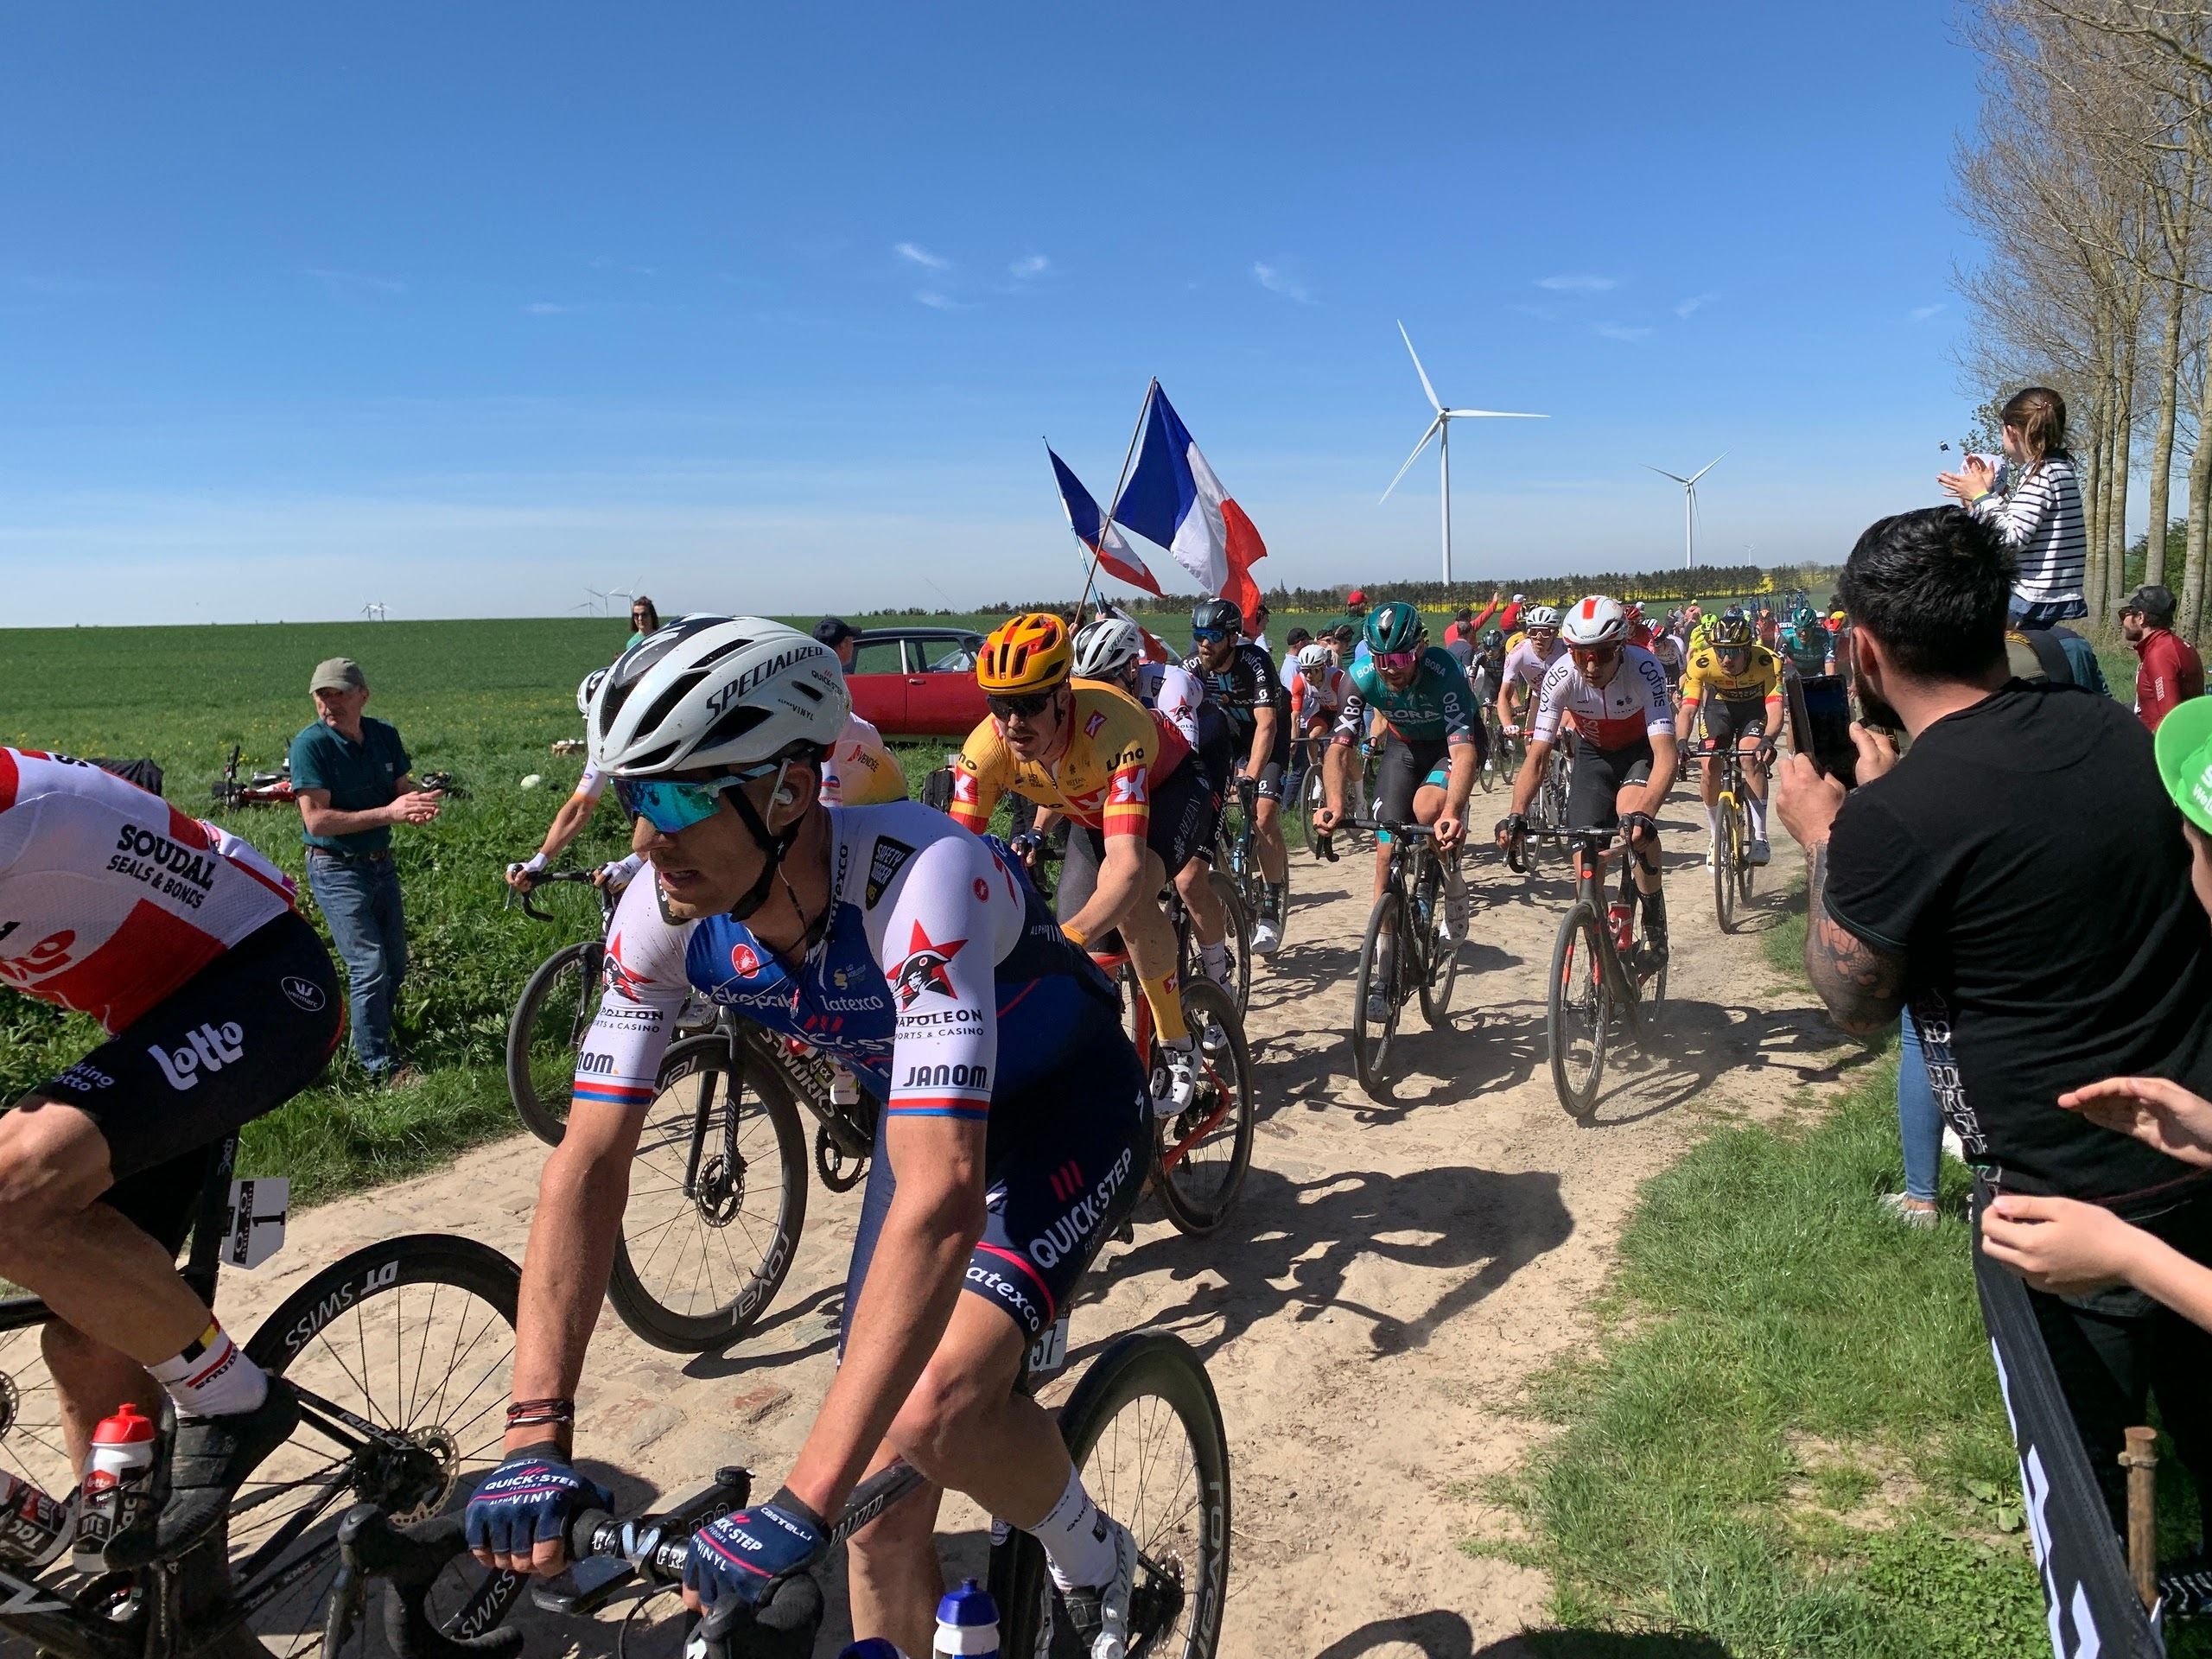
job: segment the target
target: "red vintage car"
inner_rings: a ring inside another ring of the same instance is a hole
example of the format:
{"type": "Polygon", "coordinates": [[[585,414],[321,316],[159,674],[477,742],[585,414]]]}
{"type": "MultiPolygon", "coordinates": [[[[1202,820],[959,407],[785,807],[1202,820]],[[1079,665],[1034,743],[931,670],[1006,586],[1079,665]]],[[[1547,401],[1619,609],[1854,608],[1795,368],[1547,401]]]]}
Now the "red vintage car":
{"type": "Polygon", "coordinates": [[[917,626],[865,630],[860,634],[848,683],[855,712],[877,727],[885,736],[964,738],[986,715],[984,699],[974,673],[983,635],[958,628],[917,626]]]}

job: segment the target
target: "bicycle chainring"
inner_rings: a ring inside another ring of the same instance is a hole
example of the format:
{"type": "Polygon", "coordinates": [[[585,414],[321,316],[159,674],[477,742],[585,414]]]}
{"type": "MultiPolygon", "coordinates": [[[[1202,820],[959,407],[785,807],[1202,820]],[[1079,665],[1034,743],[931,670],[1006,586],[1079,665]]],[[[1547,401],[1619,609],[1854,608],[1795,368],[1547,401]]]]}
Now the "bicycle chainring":
{"type": "Polygon", "coordinates": [[[867,1167],[866,1157],[849,1158],[826,1126],[817,1125],[815,1140],[815,1161],[817,1175],[825,1187],[832,1192],[843,1193],[857,1185],[867,1167]]]}
{"type": "Polygon", "coordinates": [[[728,1226],[743,1207],[745,1191],[745,1169],[742,1159],[734,1161],[718,1153],[705,1160],[696,1180],[695,1205],[702,1219],[709,1226],[718,1229],[728,1226]]]}

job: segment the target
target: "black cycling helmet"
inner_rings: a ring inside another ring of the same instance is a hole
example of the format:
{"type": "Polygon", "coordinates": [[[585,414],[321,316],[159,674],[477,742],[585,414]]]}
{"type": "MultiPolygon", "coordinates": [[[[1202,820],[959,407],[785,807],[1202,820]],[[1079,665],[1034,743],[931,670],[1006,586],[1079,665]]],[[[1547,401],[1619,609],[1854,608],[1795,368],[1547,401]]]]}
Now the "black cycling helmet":
{"type": "Polygon", "coordinates": [[[1506,645],[1506,636],[1501,628],[1493,626],[1485,630],[1481,638],[1481,645],[1484,651],[1488,652],[1503,651],[1506,645]]]}
{"type": "Polygon", "coordinates": [[[1194,633],[1199,631],[1213,631],[1234,639],[1242,633],[1243,620],[1242,614],[1234,602],[1220,599],[1201,601],[1192,610],[1192,625],[1194,633]]]}

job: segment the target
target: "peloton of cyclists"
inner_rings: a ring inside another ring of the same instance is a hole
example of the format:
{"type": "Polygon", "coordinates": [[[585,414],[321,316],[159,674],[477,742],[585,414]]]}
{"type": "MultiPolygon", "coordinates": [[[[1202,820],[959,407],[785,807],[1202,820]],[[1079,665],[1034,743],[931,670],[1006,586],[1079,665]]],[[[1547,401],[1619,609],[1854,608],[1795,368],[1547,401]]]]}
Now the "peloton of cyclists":
{"type": "MultiPolygon", "coordinates": [[[[686,1601],[754,1600],[826,1554],[830,1525],[856,1483],[903,1456],[940,1489],[950,1487],[1040,1541],[1070,1625],[1092,1659],[1122,1659],[1136,1557],[1128,1532],[1092,1504],[1049,1416],[1016,1387],[1027,1348],[1052,1321],[1138,1193],[1151,1128],[1142,1068],[1120,1023],[1118,999],[1097,969],[1046,914],[1013,858],[919,802],[837,809],[821,801],[820,763],[847,713],[837,664],[820,642],[760,618],[689,617],[633,646],[593,700],[592,755],[637,822],[632,844],[652,867],[632,884],[607,933],[607,989],[584,1043],[563,1141],[547,1155],[523,1276],[505,1461],[475,1491],[467,1511],[467,1540],[480,1560],[515,1572],[557,1572],[565,1521],[608,1497],[574,1467],[574,1398],[597,1321],[646,1104],[683,1000],[695,988],[774,1032],[805,1037],[867,1072],[885,1101],[843,1300],[840,1368],[783,1485],[766,1501],[702,1527],[688,1556],[686,1601]]],[[[924,1653],[942,1585],[932,1492],[896,1505],[851,1540],[850,1600],[855,1631],[924,1653]]],[[[984,670],[1027,747],[1111,697],[1148,727],[1152,718],[1108,688],[1065,685],[1066,638],[1021,618],[995,636],[984,670]],[[1014,656],[1058,656],[1061,679],[1039,693],[1014,656]]]]}
{"type": "Polygon", "coordinates": [[[1270,901],[1253,921],[1251,945],[1255,953],[1270,954],[1281,944],[1281,932],[1275,918],[1283,912],[1288,857],[1281,821],[1281,797],[1292,747],[1288,696],[1266,650],[1243,637],[1243,620],[1233,601],[1201,601],[1192,613],[1192,650],[1182,664],[1205,685],[1207,697],[1227,715],[1239,750],[1236,773],[1256,785],[1252,823],[1258,859],[1270,901]]]}
{"type": "Polygon", "coordinates": [[[1646,910],[1649,936],[1658,950],[1665,951],[1667,933],[1656,820],[1678,766],[1678,741],[1663,671],[1649,651],[1627,644],[1628,624],[1622,607],[1610,597],[1592,594],[1571,607],[1560,629],[1566,650],[1543,676],[1525,760],[1515,784],[1510,813],[1497,826],[1498,844],[1510,849],[1526,834],[1528,812],[1565,721],[1577,734],[1568,802],[1568,829],[1620,829],[1633,854],[1635,884],[1646,910]]]}
{"type": "MultiPolygon", "coordinates": [[[[1336,725],[1326,765],[1326,804],[1315,816],[1316,829],[1326,832],[1342,821],[1354,745],[1364,737],[1370,710],[1386,721],[1389,737],[1376,779],[1375,817],[1380,821],[1433,824],[1444,875],[1446,925],[1455,943],[1466,937],[1469,899],[1457,855],[1464,836],[1466,804],[1482,761],[1485,738],[1465,674],[1448,652],[1427,643],[1426,627],[1414,605],[1391,601],[1375,608],[1363,626],[1370,658],[1351,671],[1351,690],[1336,725]]],[[[1379,900],[1384,890],[1394,849],[1389,834],[1378,831],[1372,896],[1379,900]]],[[[1393,982],[1387,969],[1375,976],[1376,1017],[1388,1018],[1382,988],[1393,982]]]]}
{"type": "MultiPolygon", "coordinates": [[[[1751,836],[1748,856],[1752,865],[1765,866],[1771,858],[1766,828],[1766,779],[1783,726],[1783,667],[1770,652],[1753,642],[1751,624],[1738,612],[1730,610],[1714,620],[1710,632],[1712,645],[1693,656],[1683,681],[1676,724],[1678,740],[1688,741],[1701,713],[1706,737],[1716,747],[1735,747],[1741,754],[1751,836]]],[[[1700,758],[1700,791],[1710,830],[1714,830],[1720,766],[1716,754],[1700,758]]]]}

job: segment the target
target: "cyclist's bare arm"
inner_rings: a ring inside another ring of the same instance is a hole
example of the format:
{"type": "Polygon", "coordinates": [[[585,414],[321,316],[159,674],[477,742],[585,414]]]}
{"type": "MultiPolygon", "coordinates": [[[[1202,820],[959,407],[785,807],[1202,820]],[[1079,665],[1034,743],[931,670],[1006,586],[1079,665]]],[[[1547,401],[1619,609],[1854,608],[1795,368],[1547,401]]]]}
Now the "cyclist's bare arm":
{"type": "Polygon", "coordinates": [[[538,855],[550,866],[577,838],[588,823],[597,804],[596,799],[580,794],[574,794],[563,804],[549,826],[538,855]]]}
{"type": "Polygon", "coordinates": [[[1277,715],[1271,704],[1262,703],[1255,708],[1254,737],[1247,767],[1248,775],[1256,779],[1261,776],[1262,768],[1271,760],[1277,715]]]}
{"type": "Polygon", "coordinates": [[[416,791],[410,777],[397,780],[394,801],[383,807],[351,810],[335,809],[330,805],[331,791],[321,789],[302,790],[296,797],[307,834],[336,837],[416,820],[414,815],[427,810],[428,817],[435,817],[437,796],[416,791]]]}
{"type": "Polygon", "coordinates": [[[1643,787],[1642,798],[1636,810],[1656,819],[1663,806],[1679,766],[1680,749],[1675,735],[1672,730],[1655,731],[1648,734],[1654,753],[1654,761],[1649,779],[1643,787]]]}
{"type": "Polygon", "coordinates": [[[1139,903],[1150,901],[1144,887],[1146,842],[1143,835],[1118,834],[1106,836],[1093,894],[1075,917],[1069,918],[1066,927],[1087,944],[1124,922],[1139,903]]]}
{"type": "Polygon", "coordinates": [[[1467,805],[1477,777],[1476,747],[1471,741],[1460,737],[1449,743],[1449,766],[1443,811],[1438,822],[1458,826],[1448,836],[1440,833],[1439,846],[1448,851],[1465,834],[1467,805]]]}

